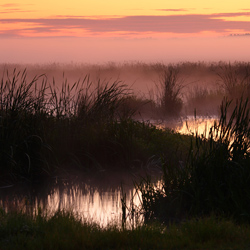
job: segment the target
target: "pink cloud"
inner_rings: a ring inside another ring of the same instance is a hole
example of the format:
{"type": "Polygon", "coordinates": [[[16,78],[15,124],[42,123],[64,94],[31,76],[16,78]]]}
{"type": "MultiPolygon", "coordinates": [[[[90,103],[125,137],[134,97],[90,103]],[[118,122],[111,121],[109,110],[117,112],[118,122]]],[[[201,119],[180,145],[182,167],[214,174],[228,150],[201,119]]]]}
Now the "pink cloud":
{"type": "MultiPolygon", "coordinates": [[[[58,31],[76,29],[87,31],[93,34],[99,34],[116,32],[137,33],[139,34],[144,32],[159,33],[191,34],[195,34],[208,31],[211,32],[226,33],[230,30],[240,30],[246,33],[250,32],[250,21],[228,21],[222,18],[225,17],[250,16],[250,12],[240,12],[238,13],[219,13],[207,15],[173,15],[151,16],[144,16],[106,17],[102,17],[99,19],[95,19],[88,17],[78,17],[80,18],[66,16],[62,18],[28,19],[0,19],[0,24],[29,23],[34,27],[21,28],[20,32],[25,31],[31,31],[34,33],[39,33],[44,32],[53,34],[58,31]]],[[[10,33],[3,31],[1,33],[5,33],[7,37],[10,33]]],[[[14,31],[18,34],[18,31],[14,31]]]]}
{"type": "MultiPolygon", "coordinates": [[[[4,10],[0,11],[1,14],[7,14],[20,12],[19,13],[33,12],[35,11],[24,10],[18,7],[20,7],[20,4],[12,3],[8,4],[4,4],[0,5],[0,7],[4,10]]],[[[29,5],[29,6],[33,4],[25,4],[25,6],[29,5]]]]}
{"type": "Polygon", "coordinates": [[[1,4],[0,6],[4,8],[13,7],[14,6],[18,6],[18,4],[14,3],[10,3],[8,4],[1,4]]]}

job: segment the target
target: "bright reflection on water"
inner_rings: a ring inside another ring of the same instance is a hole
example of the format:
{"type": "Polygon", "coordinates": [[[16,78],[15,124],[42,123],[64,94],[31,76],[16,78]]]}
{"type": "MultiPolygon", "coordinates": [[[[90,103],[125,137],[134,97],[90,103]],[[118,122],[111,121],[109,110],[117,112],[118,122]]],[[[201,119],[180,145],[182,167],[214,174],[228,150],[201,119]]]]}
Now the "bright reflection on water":
{"type": "Polygon", "coordinates": [[[214,124],[215,121],[219,121],[217,116],[212,116],[208,117],[200,116],[196,117],[192,116],[187,116],[177,121],[161,122],[155,122],[155,124],[158,128],[163,129],[167,127],[171,128],[178,132],[182,134],[194,134],[202,135],[206,137],[208,136],[209,130],[214,124]]]}
{"type": "MultiPolygon", "coordinates": [[[[32,188],[25,189],[20,192],[19,188],[11,187],[1,188],[0,193],[1,197],[0,204],[7,212],[13,210],[21,210],[24,212],[28,212],[32,214],[37,214],[39,208],[49,217],[59,210],[70,211],[79,218],[85,221],[95,222],[96,223],[103,227],[114,223],[119,226],[121,226],[122,220],[122,203],[123,193],[126,193],[126,204],[129,208],[132,200],[135,207],[140,207],[140,196],[135,194],[135,189],[131,186],[124,186],[122,191],[121,187],[103,187],[105,188],[96,187],[94,182],[91,184],[82,183],[68,183],[52,186],[47,186],[46,190],[39,189],[38,191],[32,192],[32,188]]],[[[136,221],[132,221],[127,209],[127,226],[133,226],[136,221]]],[[[139,222],[142,221],[142,215],[137,215],[135,219],[139,222]]]]}
{"type": "MultiPolygon", "coordinates": [[[[126,204],[129,208],[132,200],[135,206],[140,207],[140,196],[136,194],[132,181],[131,183],[132,177],[130,177],[130,185],[127,185],[125,180],[122,193],[121,185],[118,184],[114,186],[110,185],[102,185],[97,181],[87,182],[89,181],[70,182],[64,181],[60,185],[55,182],[44,187],[31,187],[21,188],[13,186],[14,187],[0,187],[0,205],[7,211],[14,209],[19,209],[35,214],[40,207],[49,217],[59,210],[71,211],[79,218],[89,221],[95,222],[104,227],[110,224],[114,223],[119,226],[122,220],[122,201],[123,193],[126,193],[126,204]]],[[[214,124],[216,117],[203,118],[199,117],[195,119],[192,117],[186,117],[186,118],[174,124],[163,123],[156,125],[160,128],[168,126],[181,133],[188,134],[193,133],[204,134],[204,131],[209,132],[209,128],[214,124]]],[[[142,221],[142,215],[137,215],[136,221],[142,221]]],[[[131,225],[129,214],[127,212],[127,223],[131,225]]]]}
{"type": "Polygon", "coordinates": [[[190,134],[190,133],[195,135],[195,134],[207,136],[209,132],[209,129],[213,126],[215,121],[218,121],[218,117],[215,116],[211,117],[198,117],[194,118],[193,116],[187,116],[184,120],[181,125],[177,125],[175,129],[180,133],[183,134],[190,134]]]}
{"type": "MultiPolygon", "coordinates": [[[[101,190],[90,186],[85,184],[84,187],[77,185],[72,186],[69,190],[68,188],[61,190],[55,189],[53,193],[49,195],[47,200],[46,209],[50,209],[49,213],[52,214],[57,211],[63,209],[67,211],[71,211],[82,219],[92,221],[97,223],[102,226],[106,226],[113,223],[121,222],[122,216],[122,205],[121,201],[122,197],[122,193],[121,188],[101,190]]],[[[128,206],[133,196],[133,201],[136,206],[139,206],[140,203],[138,195],[134,196],[136,190],[132,189],[126,189],[126,203],[128,206]]]]}

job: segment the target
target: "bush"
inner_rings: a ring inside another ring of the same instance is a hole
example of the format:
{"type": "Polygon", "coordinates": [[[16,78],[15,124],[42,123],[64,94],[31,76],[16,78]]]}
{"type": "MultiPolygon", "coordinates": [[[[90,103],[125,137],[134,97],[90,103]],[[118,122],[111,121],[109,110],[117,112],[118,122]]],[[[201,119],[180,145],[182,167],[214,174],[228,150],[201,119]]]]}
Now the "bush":
{"type": "Polygon", "coordinates": [[[183,103],[181,98],[180,97],[181,93],[180,93],[183,86],[182,81],[180,81],[179,76],[179,72],[176,68],[172,67],[170,67],[166,70],[165,70],[163,75],[161,79],[160,78],[160,83],[156,85],[158,93],[157,95],[157,99],[160,110],[161,115],[165,117],[175,117],[179,116],[182,109],[183,103]]]}

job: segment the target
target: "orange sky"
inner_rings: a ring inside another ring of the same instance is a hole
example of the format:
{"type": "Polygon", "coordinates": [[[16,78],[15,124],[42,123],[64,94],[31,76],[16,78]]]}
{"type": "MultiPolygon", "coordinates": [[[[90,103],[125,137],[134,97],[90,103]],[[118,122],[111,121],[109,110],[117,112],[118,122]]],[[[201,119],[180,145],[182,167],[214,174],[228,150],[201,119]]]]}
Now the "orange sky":
{"type": "Polygon", "coordinates": [[[1,0],[0,7],[0,56],[0,62],[21,62],[72,61],[95,62],[133,60],[160,61],[193,60],[249,60],[250,56],[247,44],[250,40],[250,9],[249,0],[227,1],[212,0],[204,2],[195,0],[177,0],[173,1],[159,0],[137,0],[122,0],[118,1],[112,0],[93,0],[89,1],[75,0],[68,1],[50,0],[18,0],[11,2],[7,0],[1,0]]]}

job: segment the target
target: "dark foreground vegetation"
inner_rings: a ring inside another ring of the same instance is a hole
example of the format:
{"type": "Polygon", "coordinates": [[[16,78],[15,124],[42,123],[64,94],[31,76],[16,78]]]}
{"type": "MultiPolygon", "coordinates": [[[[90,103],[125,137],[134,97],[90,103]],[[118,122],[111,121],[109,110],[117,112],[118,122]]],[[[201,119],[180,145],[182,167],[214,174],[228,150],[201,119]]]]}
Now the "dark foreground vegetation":
{"type": "MultiPolygon", "coordinates": [[[[2,185],[17,182],[37,182],[64,172],[72,174],[78,172],[86,173],[103,170],[128,170],[155,167],[162,170],[162,180],[156,183],[149,176],[134,184],[141,197],[141,207],[135,207],[132,200],[130,205],[123,202],[123,217],[143,214],[145,225],[129,230],[125,227],[101,229],[97,225],[81,222],[69,214],[59,212],[51,218],[41,216],[40,212],[35,216],[26,214],[1,212],[0,234],[2,247],[7,249],[18,248],[57,248],[116,249],[120,248],[131,249],[201,249],[243,249],[249,247],[250,197],[250,160],[249,93],[249,65],[239,68],[223,64],[218,74],[224,87],[224,91],[216,92],[221,97],[226,96],[220,106],[220,119],[202,136],[194,135],[181,135],[169,129],[161,130],[148,122],[143,122],[133,119],[138,104],[150,105],[154,114],[158,113],[168,118],[180,114],[185,104],[180,94],[183,86],[178,81],[178,70],[172,66],[165,70],[161,82],[157,85],[158,99],[142,100],[130,94],[130,90],[118,81],[93,84],[88,76],[70,86],[65,79],[59,90],[55,82],[49,83],[44,75],[36,77],[31,82],[26,82],[26,71],[22,72],[14,71],[11,76],[6,72],[1,81],[0,92],[0,175],[2,185]]],[[[210,98],[215,92],[205,92],[199,92],[210,98]]]]}
{"type": "Polygon", "coordinates": [[[222,102],[220,120],[213,125],[208,132],[208,137],[195,135],[195,141],[191,140],[191,145],[189,155],[184,165],[172,165],[164,158],[162,163],[163,173],[163,179],[160,185],[156,185],[148,178],[141,181],[137,186],[138,190],[142,193],[142,204],[144,215],[146,221],[158,220],[165,223],[173,222],[177,222],[190,217],[208,216],[212,214],[234,219],[238,222],[250,222],[250,152],[250,133],[248,100],[241,100],[236,101],[236,105],[230,114],[229,110],[231,102],[226,101],[222,102]]]}
{"type": "Polygon", "coordinates": [[[240,250],[245,249],[249,249],[250,243],[250,230],[249,225],[238,225],[231,220],[221,219],[217,219],[213,216],[207,218],[193,219],[183,222],[177,225],[172,224],[168,228],[156,224],[152,226],[140,226],[132,230],[120,229],[114,226],[110,226],[106,228],[101,228],[94,224],[84,222],[77,219],[72,215],[68,213],[59,212],[49,219],[40,215],[32,216],[19,213],[6,214],[1,210],[0,221],[0,248],[3,249],[146,249],[194,249],[212,249],[236,249],[240,250]]]}
{"type": "MultiPolygon", "coordinates": [[[[132,119],[133,113],[137,110],[129,105],[136,99],[130,93],[128,89],[118,81],[103,83],[99,80],[95,86],[87,76],[82,80],[71,85],[65,80],[61,85],[59,89],[55,82],[49,83],[44,75],[36,77],[29,82],[26,81],[26,71],[21,72],[15,70],[10,74],[7,70],[2,78],[0,86],[0,160],[1,164],[0,171],[0,177],[2,181],[37,181],[64,171],[71,172],[75,170],[85,172],[110,168],[121,169],[131,169],[131,167],[141,167],[154,155],[159,158],[162,151],[167,151],[172,156],[178,147],[183,156],[187,150],[188,136],[181,136],[168,129],[164,131],[158,129],[148,122],[140,122],[132,119]]],[[[154,108],[160,110],[167,104],[165,100],[162,105],[154,108]]]]}
{"type": "MultiPolygon", "coordinates": [[[[56,175],[57,170],[71,171],[76,170],[86,172],[94,170],[111,168],[120,169],[129,169],[147,164],[152,157],[157,160],[163,155],[175,165],[180,161],[186,162],[190,145],[188,136],[180,135],[168,129],[161,131],[151,124],[147,119],[158,119],[169,120],[177,118],[190,108],[198,114],[203,106],[206,112],[208,105],[216,114],[223,97],[227,96],[229,100],[249,97],[250,81],[250,69],[249,64],[219,64],[215,65],[193,64],[186,63],[181,65],[125,65],[124,68],[138,68],[146,74],[150,69],[159,74],[159,79],[155,84],[154,93],[147,98],[135,95],[132,90],[118,80],[112,81],[90,80],[90,76],[86,75],[80,80],[69,83],[64,76],[62,82],[58,83],[54,78],[49,80],[47,76],[42,74],[34,77],[28,76],[26,70],[22,71],[14,70],[10,72],[5,68],[0,83],[0,175],[1,180],[14,180],[33,181],[56,175]],[[184,77],[191,69],[195,74],[195,70],[207,73],[216,72],[216,87],[210,88],[201,84],[188,89],[184,77]]],[[[230,108],[235,106],[234,101],[230,108]]]]}

